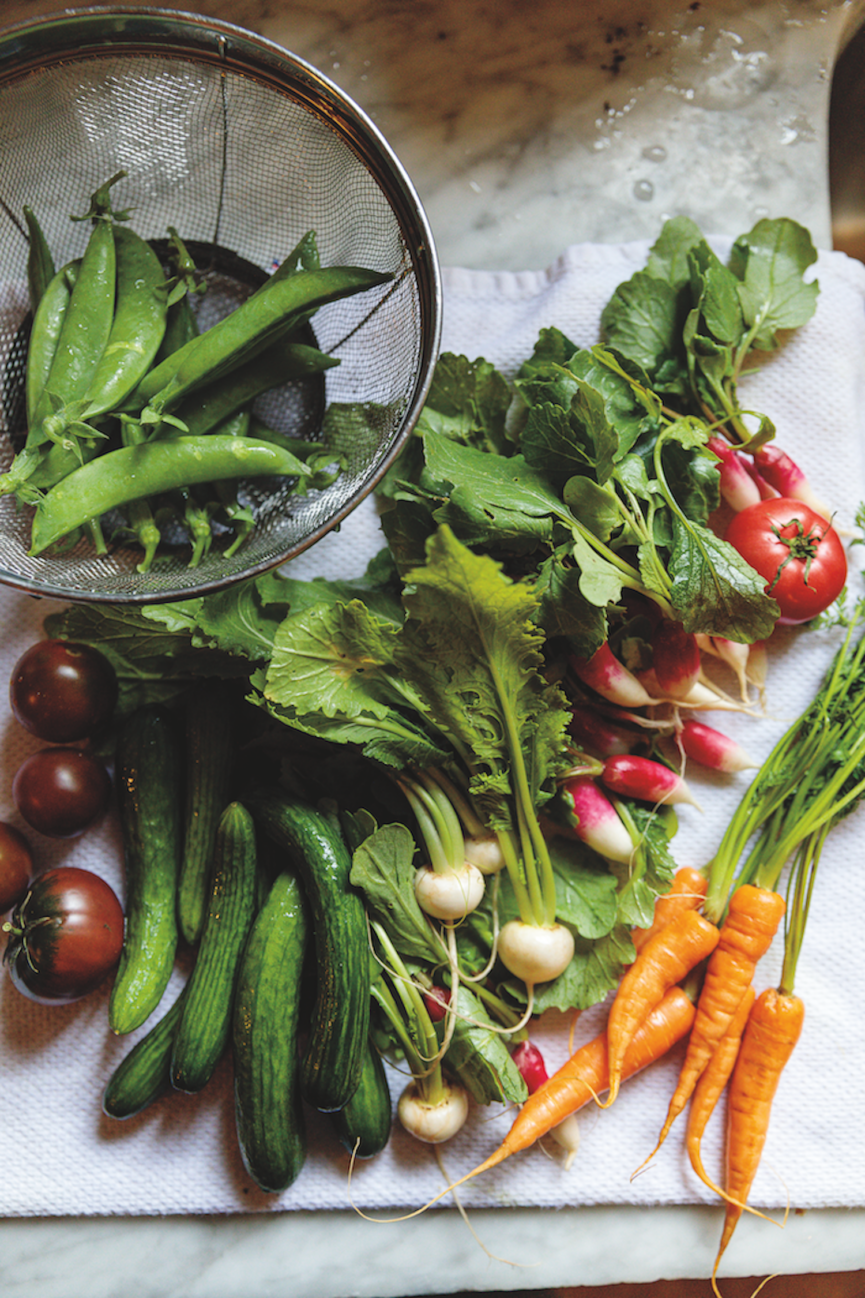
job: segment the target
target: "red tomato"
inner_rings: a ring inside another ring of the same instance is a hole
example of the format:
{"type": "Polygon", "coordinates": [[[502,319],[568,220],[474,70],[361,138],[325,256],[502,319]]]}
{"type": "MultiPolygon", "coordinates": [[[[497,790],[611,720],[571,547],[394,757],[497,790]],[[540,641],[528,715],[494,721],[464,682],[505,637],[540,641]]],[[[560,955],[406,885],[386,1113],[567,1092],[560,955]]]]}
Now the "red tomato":
{"type": "Polygon", "coordinates": [[[799,500],[781,497],[761,501],[742,510],[734,516],[726,531],[726,539],[766,582],[766,592],[780,605],[780,623],[795,624],[811,620],[830,606],[844,587],[847,576],[847,559],[841,540],[831,524],[799,500]]]}
{"type": "Polygon", "coordinates": [[[33,872],[33,862],[29,845],[23,835],[13,826],[4,822],[0,822],[0,913],[4,913],[19,903],[25,894],[33,872]]]}
{"type": "Polygon", "coordinates": [[[100,652],[91,646],[54,639],[46,639],[31,646],[18,660],[10,679],[10,704],[15,718],[32,734],[50,743],[71,743],[87,738],[109,721],[117,699],[117,680],[112,666],[100,652]]]}
{"type": "Polygon", "coordinates": [[[111,791],[111,784],[107,771],[100,761],[90,754],[75,748],[56,747],[42,750],[30,756],[18,769],[13,779],[12,794],[16,807],[28,825],[39,833],[56,838],[70,838],[81,834],[101,816],[107,807],[111,791]]]}
{"type": "Polygon", "coordinates": [[[112,888],[98,875],[77,867],[57,867],[37,876],[8,924],[9,939],[4,956],[13,982],[22,993],[42,1004],[76,1000],[96,989],[117,964],[122,950],[124,917],[120,903],[112,888]]]}

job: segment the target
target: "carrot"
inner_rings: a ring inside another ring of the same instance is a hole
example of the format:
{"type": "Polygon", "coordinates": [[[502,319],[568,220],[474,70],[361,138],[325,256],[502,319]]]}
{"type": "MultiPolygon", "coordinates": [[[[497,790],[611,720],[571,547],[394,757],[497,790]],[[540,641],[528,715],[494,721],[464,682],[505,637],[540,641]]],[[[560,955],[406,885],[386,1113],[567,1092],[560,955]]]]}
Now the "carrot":
{"type": "Polygon", "coordinates": [[[757,962],[769,948],[786,909],[785,899],[775,891],[748,884],[737,887],[731,896],[727,916],[721,927],[719,941],[708,963],[684,1062],[654,1153],[660,1148],[677,1116],[682,1112],[715,1048],[729,1026],[745,993],[752,982],[757,962]]]}
{"type": "Polygon", "coordinates": [[[716,1274],[722,1256],[735,1230],[753,1184],[767,1136],[772,1105],[782,1072],[790,1058],[801,1033],[804,1019],[804,1003],[795,994],[769,988],[756,999],[750,1013],[730,1083],[728,1110],[725,1196],[727,1203],[723,1230],[712,1274],[713,1290],[717,1294],[716,1274]]]}
{"type": "Polygon", "coordinates": [[[690,1163],[695,1173],[706,1186],[723,1197],[723,1193],[707,1175],[702,1162],[701,1145],[703,1134],[732,1073],[738,1054],[742,1037],[756,994],[752,985],[747,991],[727,1030],[719,1042],[709,1063],[701,1075],[692,1095],[688,1118],[686,1145],[690,1163]]]}
{"type": "Polygon", "coordinates": [[[688,865],[678,869],[674,877],[670,890],[656,901],[652,924],[647,928],[634,928],[631,932],[631,937],[637,952],[662,928],[676,915],[687,909],[700,909],[707,889],[707,879],[703,872],[688,865]]]}
{"type": "Polygon", "coordinates": [[[626,1050],[638,1027],[669,990],[712,953],[719,940],[719,929],[695,910],[687,910],[680,913],[647,942],[621,980],[609,1014],[607,1027],[609,1076],[609,1095],[603,1107],[607,1107],[615,1100],[621,1079],[626,1050]]]}
{"type": "MultiPolygon", "coordinates": [[[[607,1034],[605,1030],[582,1046],[524,1102],[501,1146],[481,1164],[461,1179],[457,1184],[497,1165],[513,1154],[527,1149],[552,1130],[565,1118],[576,1112],[607,1089],[609,1079],[607,1034]]],[[[688,1033],[693,1022],[694,1004],[681,988],[673,987],[645,1019],[631,1041],[623,1062],[622,1079],[628,1078],[663,1056],[688,1033]]]]}

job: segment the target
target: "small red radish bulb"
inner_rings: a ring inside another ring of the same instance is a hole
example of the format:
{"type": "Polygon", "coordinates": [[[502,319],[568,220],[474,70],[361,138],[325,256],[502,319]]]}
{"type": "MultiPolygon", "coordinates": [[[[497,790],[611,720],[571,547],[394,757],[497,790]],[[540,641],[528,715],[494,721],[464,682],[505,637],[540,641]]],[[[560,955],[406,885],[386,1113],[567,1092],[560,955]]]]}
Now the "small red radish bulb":
{"type": "Polygon", "coordinates": [[[805,474],[788,454],[773,444],[767,444],[757,449],[752,456],[762,478],[781,496],[799,500],[806,504],[827,522],[831,521],[833,510],[817,496],[805,474]]]}
{"type": "Polygon", "coordinates": [[[760,492],[737,451],[721,438],[713,437],[707,443],[708,448],[719,458],[719,488],[721,496],[731,509],[737,512],[751,504],[757,503],[761,498],[760,492]]]}
{"type": "Polygon", "coordinates": [[[629,709],[650,705],[653,699],[634,675],[615,656],[609,644],[606,640],[589,659],[571,654],[570,663],[581,682],[609,701],[629,709]]]}
{"type": "Polygon", "coordinates": [[[714,728],[690,718],[684,721],[678,733],[679,742],[686,757],[707,768],[721,773],[732,774],[748,769],[756,768],[759,764],[738,743],[714,728]]]}
{"type": "MultiPolygon", "coordinates": [[[[549,1078],[541,1051],[529,1039],[519,1043],[512,1052],[512,1057],[525,1083],[530,1095],[535,1093],[549,1078]]],[[[580,1130],[578,1116],[574,1113],[569,1115],[553,1128],[550,1133],[566,1152],[564,1167],[568,1170],[579,1149],[580,1139],[580,1130]]]]}
{"type": "Polygon", "coordinates": [[[627,864],[633,859],[634,845],[627,828],[610,801],[592,778],[582,776],[565,780],[561,786],[563,796],[570,805],[572,829],[579,839],[595,851],[611,860],[627,864]]]}
{"type": "Polygon", "coordinates": [[[679,700],[687,698],[701,677],[701,656],[696,637],[686,631],[680,622],[666,618],[658,625],[652,638],[654,676],[664,697],[679,700]]]}
{"type": "Polygon", "coordinates": [[[681,776],[663,764],[647,758],[632,756],[610,757],[605,763],[601,779],[610,790],[623,796],[655,804],[687,803],[699,806],[681,776]]]}

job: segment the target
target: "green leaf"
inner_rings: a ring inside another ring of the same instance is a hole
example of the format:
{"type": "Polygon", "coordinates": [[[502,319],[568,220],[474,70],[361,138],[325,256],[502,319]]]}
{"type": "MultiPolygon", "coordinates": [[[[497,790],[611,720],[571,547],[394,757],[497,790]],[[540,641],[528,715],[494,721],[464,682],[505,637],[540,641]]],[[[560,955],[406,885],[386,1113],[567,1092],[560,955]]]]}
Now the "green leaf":
{"type": "Polygon", "coordinates": [[[623,590],[622,576],[619,570],[593,548],[580,532],[574,532],[572,552],[579,574],[579,590],[583,598],[590,604],[602,609],[619,601],[623,590]]]}
{"type": "Polygon", "coordinates": [[[397,950],[406,959],[414,959],[435,965],[447,958],[446,950],[437,933],[417,903],[414,890],[416,844],[406,825],[395,823],[379,827],[353,851],[350,883],[363,892],[367,906],[373,917],[380,921],[397,950]]]}
{"type": "Polygon", "coordinates": [[[527,538],[534,542],[551,539],[554,519],[566,515],[561,502],[544,476],[526,463],[521,455],[502,457],[457,444],[442,436],[428,433],[423,440],[429,473],[438,481],[451,487],[449,500],[436,514],[437,520],[448,524],[468,545],[483,542],[506,543],[513,538],[527,538]]]}
{"type": "Polygon", "coordinates": [[[456,1015],[453,1036],[444,1058],[445,1066],[469,1092],[477,1104],[487,1105],[493,1103],[522,1103],[527,1097],[527,1088],[512,1058],[500,1029],[490,1017],[479,998],[464,984],[460,984],[456,998],[456,1015]]]}
{"type": "Polygon", "coordinates": [[[618,434],[608,418],[604,397],[598,390],[582,380],[576,379],[573,397],[567,409],[548,403],[530,408],[520,439],[520,447],[529,465],[559,479],[589,471],[601,484],[609,478],[619,446],[618,434]]]}
{"type": "MultiPolygon", "coordinates": [[[[444,526],[429,541],[427,564],[408,574],[404,601],[408,618],[397,656],[398,667],[424,697],[439,728],[470,753],[477,768],[501,779],[512,769],[517,751],[527,770],[531,798],[540,798],[542,787],[562,763],[564,736],[570,713],[564,695],[541,676],[543,637],[535,623],[539,603],[531,587],[506,579],[499,565],[487,556],[475,555],[444,526]]],[[[493,791],[493,802],[501,803],[500,793],[493,791]]]]}
{"type": "Polygon", "coordinates": [[[665,369],[675,372],[681,369],[681,311],[680,292],[676,287],[644,270],[636,272],[629,280],[617,287],[601,316],[602,331],[605,342],[641,367],[651,379],[656,380],[659,373],[665,369]]]}
{"type": "Polygon", "coordinates": [[[549,556],[539,567],[535,587],[539,602],[538,623],[548,638],[563,637],[568,639],[574,652],[583,657],[589,658],[607,637],[607,621],[605,611],[585,599],[580,590],[580,570],[570,561],[571,547],[563,547],[549,556]]]}
{"type": "Polygon", "coordinates": [[[488,362],[482,359],[471,361],[463,355],[443,353],[437,362],[429,393],[416,430],[420,436],[430,431],[483,450],[501,451],[507,443],[506,420],[512,397],[507,380],[488,362]]]}
{"type": "Polygon", "coordinates": [[[803,325],[814,314],[819,288],[817,281],[805,283],[804,273],[818,258],[807,229],[787,218],[778,220],[765,219],[757,222],[750,232],[735,241],[729,262],[730,268],[741,281],[740,298],[746,323],[754,333],[752,346],[760,350],[773,350],[778,344],[778,331],[803,325]]]}
{"type": "Polygon", "coordinates": [[[748,644],[768,638],[774,628],[779,612],[778,605],[764,593],[765,582],[738,554],[732,547],[703,526],[686,522],[677,516],[673,522],[673,546],[668,567],[672,581],[671,600],[675,614],[688,632],[699,632],[748,644]]]}
{"type": "Polygon", "coordinates": [[[664,281],[674,288],[678,289],[688,285],[691,273],[690,259],[693,248],[705,241],[698,226],[689,217],[677,216],[665,221],[660,234],[651,249],[646,265],[646,270],[653,278],[664,281]]]}
{"type": "Polygon", "coordinates": [[[603,861],[577,840],[557,836],[552,839],[549,850],[556,875],[557,919],[568,924],[584,939],[598,939],[609,933],[616,923],[618,909],[616,880],[603,861]]]}

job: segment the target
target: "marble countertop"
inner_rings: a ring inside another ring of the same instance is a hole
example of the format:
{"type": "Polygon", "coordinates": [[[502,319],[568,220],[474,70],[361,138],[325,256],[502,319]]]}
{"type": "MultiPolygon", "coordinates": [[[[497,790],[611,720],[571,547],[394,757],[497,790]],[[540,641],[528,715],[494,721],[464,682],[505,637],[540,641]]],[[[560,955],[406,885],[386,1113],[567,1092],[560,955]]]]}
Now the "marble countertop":
{"type": "MultiPolygon", "coordinates": [[[[571,243],[654,237],[666,215],[688,213],[708,233],[736,235],[761,216],[792,215],[809,227],[818,246],[831,247],[827,152],[828,108],[833,66],[841,49],[865,17],[865,0],[785,0],[756,4],[741,0],[598,0],[590,6],[567,0],[193,0],[159,7],[209,15],[247,28],[305,58],[350,95],[376,123],[409,173],[427,212],[443,266],[511,270],[544,268],[571,243]]],[[[719,1214],[713,1209],[592,1209],[556,1214],[556,1250],[549,1249],[550,1214],[528,1211],[474,1214],[472,1225],[490,1254],[536,1258],[525,1269],[498,1262],[482,1250],[450,1209],[384,1229],[348,1213],[181,1219],[7,1220],[0,1222],[4,1298],[39,1292],[40,1298],[116,1298],[132,1290],[141,1298],[239,1298],[246,1294],[322,1298],[537,1289],[708,1275],[714,1254],[719,1214]]],[[[760,1231],[743,1219],[728,1275],[853,1270],[865,1266],[863,1213],[828,1210],[792,1217],[784,1231],[760,1231]]],[[[62,9],[50,0],[4,0],[3,23],[24,22],[62,9]]]]}

